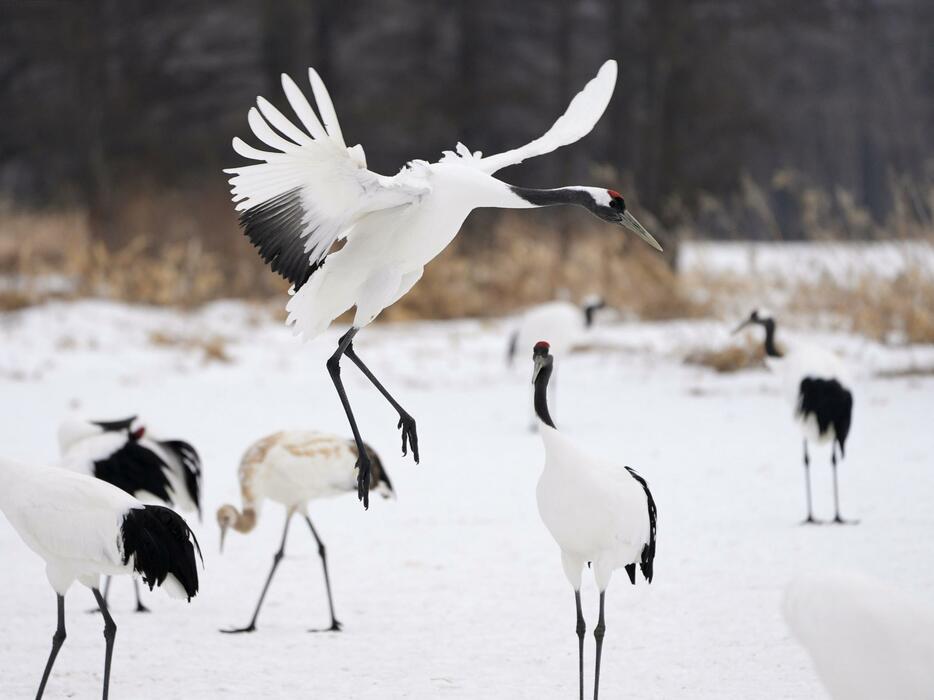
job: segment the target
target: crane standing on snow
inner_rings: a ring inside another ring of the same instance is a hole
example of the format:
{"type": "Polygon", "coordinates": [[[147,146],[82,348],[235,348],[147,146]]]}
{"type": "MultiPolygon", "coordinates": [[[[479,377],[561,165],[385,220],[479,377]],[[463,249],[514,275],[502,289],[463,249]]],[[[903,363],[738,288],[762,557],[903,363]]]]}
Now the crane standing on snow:
{"type": "Polygon", "coordinates": [[[423,268],[450,243],[473,208],[488,207],[520,209],[556,205],[578,205],[607,222],[628,227],[660,251],[658,243],[632,215],[618,192],[596,187],[566,187],[540,190],[513,186],[493,177],[496,171],[577,141],[590,132],[610,101],[618,72],[615,61],[606,61],[597,74],[571,102],[567,110],[543,136],[519,148],[485,158],[458,143],[456,152],[446,152],[439,162],[411,161],[396,176],[382,176],[367,169],[362,146],[347,147],[330,97],[319,75],[311,68],[308,75],[318,110],[318,116],[290,77],[282,75],[282,85],[290,105],[307,131],[300,129],[262,96],[247,115],[253,134],[271,150],[259,150],[236,138],[232,147],[240,155],[257,163],[227,170],[242,228],[270,267],[293,284],[293,295],[288,304],[288,323],[309,340],[319,335],[344,311],[355,305],[353,325],[342,337],[326,365],[353,432],[358,454],[358,497],[368,506],[370,462],[340,376],[340,359],[346,354],[398,413],[403,455],[410,445],[416,463],[419,459],[416,423],[360,359],[353,348],[353,338],[383,310],[407,293],[422,276],[423,268]],[[330,252],[340,239],[346,243],[339,251],[330,252]]]}
{"type": "Polygon", "coordinates": [[[852,420],[853,396],[849,388],[846,369],[836,356],[819,347],[801,344],[780,351],[775,341],[776,322],[768,312],[757,309],[733,331],[737,333],[750,325],[759,325],[765,330],[764,343],[767,366],[781,375],[787,396],[793,406],[794,416],[803,433],[803,457],[806,480],[807,516],[802,524],[815,524],[820,522],[813,517],[810,475],[809,440],[818,444],[830,442],[835,513],[834,522],[840,524],[859,522],[844,520],[840,514],[837,469],[837,448],[843,458],[852,420]]]}
{"type": "Polygon", "coordinates": [[[547,400],[547,387],[554,368],[554,358],[550,355],[548,342],[540,341],[533,348],[534,409],[540,423],[540,432],[545,451],[545,465],[537,487],[537,501],[541,518],[560,548],[564,572],[574,590],[577,616],[577,633],[579,640],[579,674],[580,700],[584,697],[583,650],[585,627],[580,598],[581,574],[584,566],[592,564],[599,593],[599,620],[594,632],[596,644],[594,700],[598,700],[601,657],[605,628],[604,607],[606,590],[615,569],[624,567],[631,582],[635,586],[637,564],[648,583],[653,580],[656,545],[656,506],[646,481],[632,469],[611,461],[594,458],[557,430],[549,412],[547,400]]]}
{"type": "MultiPolygon", "coordinates": [[[[189,443],[181,440],[159,440],[146,435],[146,428],[133,416],[125,419],[109,421],[87,421],[71,418],[63,421],[58,430],[58,436],[62,465],[70,470],[96,477],[121,489],[144,502],[161,504],[186,512],[197,511],[200,520],[201,463],[198,453],[189,443]]],[[[138,613],[150,611],[142,604],[137,580],[133,578],[138,613]]],[[[108,599],[111,580],[108,576],[103,593],[104,601],[108,599]]]]}
{"type": "Polygon", "coordinates": [[[171,596],[190,599],[198,593],[198,576],[195,552],[198,545],[187,523],[171,509],[155,505],[146,505],[123,491],[101,480],[55,467],[44,467],[0,459],[0,509],[29,548],[46,561],[46,576],[57,597],[57,626],[50,653],[36,697],[41,699],[58,652],[65,641],[64,597],[75,580],[91,589],[104,618],[105,660],[103,683],[103,700],[108,698],[112,655],[116,627],[99,588],[100,575],[139,575],[149,587],[162,586],[171,596]]]}
{"type": "MultiPolygon", "coordinates": [[[[303,516],[316,542],[323,569],[331,619],[330,632],[342,629],[335,616],[325,548],[307,512],[309,502],[316,499],[336,496],[355,491],[354,468],[357,458],[355,443],[344,438],[311,431],[292,430],[276,433],[259,440],[249,447],[243,457],[238,473],[243,503],[242,513],[231,504],[223,505],[217,512],[222,550],[227,531],[231,528],[242,533],[249,533],[255,528],[262,501],[267,498],[286,507],[286,519],[280,547],[274,555],[272,566],[250,622],[246,627],[222,631],[230,634],[256,631],[256,621],[275,572],[284,554],[289,525],[294,514],[299,513],[303,516]]],[[[372,465],[370,486],[387,498],[393,494],[392,485],[377,454],[367,447],[372,465]]]]}

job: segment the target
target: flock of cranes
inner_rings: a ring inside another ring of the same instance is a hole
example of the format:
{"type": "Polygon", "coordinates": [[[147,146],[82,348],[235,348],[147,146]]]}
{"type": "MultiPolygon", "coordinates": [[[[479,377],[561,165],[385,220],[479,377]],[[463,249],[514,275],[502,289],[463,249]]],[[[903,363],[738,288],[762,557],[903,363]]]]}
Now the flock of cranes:
{"type": "MultiPolygon", "coordinates": [[[[283,535],[249,624],[225,632],[252,632],[285,549],[290,524],[296,514],[304,519],[317,545],[328,598],[331,632],[342,629],[335,612],[324,544],[308,513],[312,500],[354,492],[367,508],[371,490],[389,498],[394,490],[379,456],[363,439],[340,374],[346,356],[397,411],[403,453],[420,459],[416,422],[356,353],[353,342],[358,333],[417,283],[425,266],[454,238],[469,212],[479,207],[526,208],[566,205],[583,207],[602,220],[628,228],[658,250],[662,248],[629,211],[622,196],[613,190],[576,186],[542,190],[513,186],[493,176],[498,170],[574,142],[590,132],[611,99],[616,77],[616,62],[607,61],[546,134],[522,147],[487,157],[460,144],[435,163],[413,160],[393,177],[370,172],[361,146],[347,147],[331,99],[315,70],[308,71],[317,113],[295,82],[283,75],[282,87],[300,126],[262,97],[248,113],[249,127],[267,151],[234,139],[234,150],[252,163],[227,170],[243,230],[272,269],[292,283],[288,322],[306,339],[316,338],[342,313],[355,306],[353,321],[326,365],[349,422],[351,439],[308,431],[279,432],[249,446],[238,469],[242,507],[226,504],[217,510],[222,549],[229,529],[245,534],[255,528],[264,499],[284,506],[283,535]]],[[[41,698],[65,636],[65,594],[75,581],[91,589],[104,621],[105,651],[103,698],[108,698],[116,626],[106,602],[110,576],[123,575],[189,600],[199,592],[199,545],[186,521],[175,510],[201,514],[201,463],[195,448],[183,440],[158,440],[135,417],[112,421],[67,421],[60,430],[61,466],[51,467],[0,460],[0,509],[27,545],[46,562],[47,578],[57,597],[57,626],[36,698],[41,698]],[[100,577],[109,578],[102,594],[100,577]]],[[[541,518],[560,549],[562,566],[574,593],[579,645],[579,691],[583,700],[585,623],[581,595],[582,570],[591,566],[599,592],[593,696],[598,697],[605,629],[605,596],[613,572],[622,567],[633,585],[639,575],[653,582],[658,510],[647,480],[634,469],[614,459],[594,454],[558,429],[553,418],[556,366],[588,330],[603,300],[589,299],[582,308],[558,302],[528,313],[511,341],[510,357],[532,357],[532,411],[546,455],[536,494],[541,518]]],[[[837,451],[842,457],[851,422],[852,398],[844,376],[827,358],[800,348],[778,350],[773,318],[757,310],[743,323],[764,327],[766,355],[789,378],[795,416],[805,432],[808,522],[815,522],[811,504],[808,441],[831,441],[836,523],[842,523],[837,484],[837,451]]],[[[145,611],[137,590],[137,611],[145,611]]]]}

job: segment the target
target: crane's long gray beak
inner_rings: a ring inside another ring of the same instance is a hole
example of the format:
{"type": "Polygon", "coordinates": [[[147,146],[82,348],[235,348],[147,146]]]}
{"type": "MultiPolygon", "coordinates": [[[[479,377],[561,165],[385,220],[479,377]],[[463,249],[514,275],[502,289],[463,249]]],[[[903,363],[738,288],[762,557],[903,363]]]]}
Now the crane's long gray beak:
{"type": "Polygon", "coordinates": [[[223,552],[225,539],[227,531],[227,527],[222,527],[220,533],[220,540],[219,551],[222,555],[223,552]]]}
{"type": "Polygon", "coordinates": [[[538,375],[543,367],[545,363],[543,357],[537,356],[534,359],[534,367],[532,377],[532,383],[534,384],[536,380],[538,375]]]}
{"type": "Polygon", "coordinates": [[[733,335],[737,334],[753,322],[748,319],[746,319],[735,328],[732,332],[733,335]]]}
{"type": "Polygon", "coordinates": [[[663,252],[663,249],[657,241],[641,224],[627,209],[621,216],[620,223],[628,228],[640,237],[659,252],[663,252]]]}

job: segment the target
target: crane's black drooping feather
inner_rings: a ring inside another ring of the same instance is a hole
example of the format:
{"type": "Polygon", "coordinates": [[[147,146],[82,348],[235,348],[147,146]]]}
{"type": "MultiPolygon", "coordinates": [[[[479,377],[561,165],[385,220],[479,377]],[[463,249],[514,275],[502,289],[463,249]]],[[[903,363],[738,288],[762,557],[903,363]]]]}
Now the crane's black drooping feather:
{"type": "Polygon", "coordinates": [[[131,509],[124,518],[121,530],[123,545],[123,563],[127,564],[132,556],[134,569],[151,589],[164,583],[169,575],[175,576],[189,600],[197,594],[199,585],[195,550],[201,558],[201,551],[194,534],[183,518],[170,509],[162,506],[148,505],[141,508],[131,509]]]}
{"type": "Polygon", "coordinates": [[[119,449],[106,458],[94,461],[94,476],[115,486],[132,495],[145,491],[166,502],[172,502],[169,492],[170,484],[167,475],[170,468],[160,456],[131,439],[119,449]]]}
{"type": "Polygon", "coordinates": [[[312,263],[305,249],[306,237],[312,233],[305,234],[305,211],[301,203],[300,188],[295,188],[240,213],[240,223],[249,239],[272,270],[292,283],[297,291],[323,263],[323,259],[312,263]]]}
{"type": "Polygon", "coordinates": [[[163,448],[174,454],[179,461],[184,471],[186,489],[197,509],[200,519],[201,513],[200,491],[201,469],[201,463],[199,455],[192,445],[182,440],[168,440],[157,443],[163,448]]]}
{"type": "Polygon", "coordinates": [[[798,417],[805,420],[811,415],[815,417],[820,434],[824,436],[829,428],[833,428],[835,440],[840,447],[841,455],[845,454],[845,444],[851,424],[853,400],[852,394],[835,379],[824,379],[805,376],[800,385],[798,407],[796,413],[798,417]]]}
{"type": "Polygon", "coordinates": [[[137,418],[137,416],[131,416],[125,419],[110,421],[92,421],[93,424],[98,426],[106,432],[110,432],[129,431],[132,424],[137,418]]]}
{"type": "MultiPolygon", "coordinates": [[[[650,528],[649,542],[643,548],[640,565],[641,570],[646,581],[651,583],[653,578],[656,547],[657,514],[655,502],[647,483],[635,470],[627,466],[626,469],[635,480],[640,483],[644,490],[646,496],[650,528]]],[[[633,564],[631,569],[626,566],[627,572],[632,582],[635,583],[635,569],[633,564]]]]}

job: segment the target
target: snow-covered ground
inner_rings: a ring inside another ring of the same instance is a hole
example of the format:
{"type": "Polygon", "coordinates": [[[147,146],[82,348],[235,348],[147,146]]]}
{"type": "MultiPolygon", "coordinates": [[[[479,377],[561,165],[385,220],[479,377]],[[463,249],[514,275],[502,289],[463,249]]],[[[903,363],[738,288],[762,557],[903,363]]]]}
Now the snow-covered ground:
{"type": "MultiPolygon", "coordinates": [[[[375,500],[366,513],[352,496],[314,505],[311,512],[327,545],[338,614],[346,629],[340,634],[307,634],[329,620],[314,540],[296,525],[255,635],[225,636],[217,629],[247,623],[281,533],[283,512],[272,504],[263,511],[257,532],[231,536],[221,557],[213,514],[223,502],[238,502],[236,471],[242,449],[255,438],[284,427],[310,427],[347,434],[346,422],[323,366],[339,331],[303,346],[264,310],[223,302],[189,315],[97,302],[54,304],[0,316],[0,449],[5,456],[53,462],[57,421],[71,409],[101,419],[140,413],[155,431],[190,439],[204,456],[206,521],[195,526],[206,555],[202,592],[190,605],[147,593],[153,615],[134,615],[129,581],[115,581],[112,601],[118,626],[112,696],[126,698],[574,698],[577,691],[574,599],[563,576],[556,547],[538,520],[534,494],[543,454],[537,437],[527,432],[528,366],[511,374],[503,367],[508,321],[376,325],[360,335],[357,349],[418,420],[422,465],[401,458],[394,414],[349,363],[343,373],[366,439],[380,452],[398,492],[398,501],[375,500]]],[[[604,698],[824,698],[818,679],[781,619],[782,590],[797,571],[828,566],[867,572],[929,598],[934,594],[934,431],[930,430],[934,377],[878,378],[875,370],[910,366],[931,349],[895,350],[839,334],[815,337],[857,363],[856,413],[841,480],[843,513],[862,522],[850,527],[803,527],[801,445],[773,378],[762,370],[722,376],[680,361],[692,347],[726,343],[731,323],[620,324],[600,329],[590,351],[574,355],[561,367],[556,420],[561,429],[639,469],[649,480],[660,510],[655,584],[632,586],[618,574],[607,596],[607,633],[602,684],[604,698]]],[[[54,629],[55,605],[40,562],[0,517],[0,698],[30,697],[35,691],[54,629]]],[[[47,698],[97,696],[104,654],[100,619],[83,613],[93,603],[89,592],[76,586],[67,600],[68,637],[47,690],[47,698]]],[[[812,454],[817,514],[831,514],[829,455],[812,454]]],[[[590,582],[585,588],[588,679],[592,671],[596,594],[590,582]]]]}

